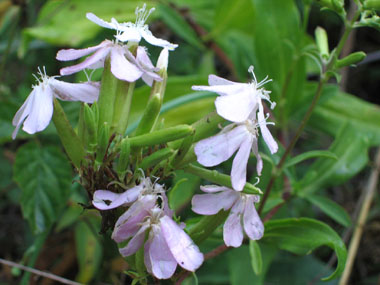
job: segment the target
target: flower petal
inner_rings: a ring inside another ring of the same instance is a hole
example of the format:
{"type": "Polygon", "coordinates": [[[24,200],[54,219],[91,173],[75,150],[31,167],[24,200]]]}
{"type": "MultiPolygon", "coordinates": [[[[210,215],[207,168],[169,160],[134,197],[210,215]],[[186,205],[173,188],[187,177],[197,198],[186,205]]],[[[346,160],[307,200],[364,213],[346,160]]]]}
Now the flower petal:
{"type": "Polygon", "coordinates": [[[223,191],[231,191],[231,189],[227,187],[215,185],[203,185],[205,186],[200,186],[200,189],[204,192],[209,193],[213,193],[223,191]]]}
{"type": "Polygon", "coordinates": [[[67,101],[79,101],[88,103],[92,103],[98,100],[99,92],[99,86],[90,82],[82,83],[71,83],[63,82],[55,79],[51,79],[51,86],[55,94],[55,96],[62,100],[67,101]]]}
{"type": "Polygon", "coordinates": [[[177,44],[173,44],[165,40],[154,37],[152,33],[147,29],[141,29],[140,32],[141,36],[149,43],[155,46],[160,46],[158,47],[166,48],[170,50],[174,50],[174,49],[179,46],[177,44]]]}
{"type": "Polygon", "coordinates": [[[213,215],[217,213],[222,209],[225,211],[231,208],[232,206],[239,197],[239,193],[233,190],[225,191],[219,193],[207,194],[194,195],[192,199],[192,208],[193,212],[203,215],[213,215]]]}
{"type": "Polygon", "coordinates": [[[246,233],[250,239],[255,240],[261,239],[264,233],[264,226],[255,208],[254,204],[255,198],[257,202],[258,199],[256,199],[255,195],[247,195],[247,200],[245,204],[245,207],[243,219],[244,229],[246,233]]]}
{"type": "Polygon", "coordinates": [[[208,78],[208,82],[210,86],[217,85],[227,85],[240,84],[232,81],[230,81],[228,80],[212,74],[210,74],[208,78]]]}
{"type": "Polygon", "coordinates": [[[233,161],[232,165],[231,176],[231,180],[233,189],[239,191],[243,190],[244,186],[246,183],[246,171],[248,160],[250,155],[251,147],[252,147],[253,135],[249,136],[246,137],[246,138],[240,146],[239,150],[236,155],[233,161]]]}
{"type": "Polygon", "coordinates": [[[205,166],[209,167],[217,165],[226,160],[230,158],[233,154],[240,146],[243,141],[247,138],[247,131],[245,126],[239,126],[229,131],[221,133],[206,139],[199,141],[195,146],[194,150],[197,157],[197,161],[201,164],[205,166]]]}
{"type": "Polygon", "coordinates": [[[125,57],[122,48],[116,47],[111,49],[111,71],[115,77],[119,78],[118,79],[130,82],[133,82],[140,78],[143,72],[135,65],[128,61],[125,57]]]}
{"type": "Polygon", "coordinates": [[[30,111],[28,116],[24,122],[23,126],[23,130],[28,133],[31,134],[44,130],[48,125],[52,117],[53,111],[53,92],[50,86],[37,86],[34,91],[29,104],[31,104],[30,111]]]}
{"type": "Polygon", "coordinates": [[[58,51],[57,56],[56,54],[56,59],[62,61],[68,61],[77,59],[87,55],[96,51],[101,48],[106,46],[110,44],[112,44],[112,42],[106,40],[102,42],[99,45],[83,49],[65,49],[58,51]]]}
{"type": "Polygon", "coordinates": [[[172,219],[167,216],[163,216],[160,220],[161,224],[161,228],[163,235],[170,250],[173,256],[179,265],[185,269],[191,271],[195,271],[203,262],[204,258],[198,247],[194,243],[191,239],[172,219]]]}
{"type": "Polygon", "coordinates": [[[100,62],[104,62],[104,60],[107,56],[110,51],[111,47],[103,47],[99,49],[95,52],[95,53],[88,57],[82,62],[78,64],[71,66],[63,68],[60,70],[60,74],[63,75],[69,75],[80,71],[86,68],[94,68],[95,65],[99,67],[98,63],[100,62]]]}
{"type": "Polygon", "coordinates": [[[244,85],[243,84],[235,83],[236,84],[223,85],[203,86],[198,86],[196,85],[192,86],[192,90],[199,91],[206,91],[218,93],[218,94],[223,96],[232,95],[238,94],[242,92],[246,89],[244,85]]]}
{"type": "Polygon", "coordinates": [[[122,205],[123,205],[134,202],[138,197],[138,196],[141,191],[142,187],[140,185],[132,188],[122,193],[116,193],[106,190],[97,190],[94,192],[92,204],[98,209],[102,210],[106,210],[113,209],[122,205]],[[105,201],[110,201],[110,203],[106,204],[105,201]]]}
{"type": "Polygon", "coordinates": [[[129,256],[137,252],[137,251],[143,244],[145,238],[145,234],[146,230],[149,228],[149,225],[143,225],[128,243],[127,246],[124,247],[119,249],[120,254],[125,257],[125,256],[129,256]]]}
{"type": "Polygon", "coordinates": [[[34,97],[36,96],[35,92],[36,94],[35,87],[32,92],[29,95],[26,100],[20,108],[16,113],[12,121],[12,125],[16,127],[12,134],[12,139],[15,139],[19,130],[20,127],[25,119],[29,114],[33,105],[34,97]]]}
{"type": "Polygon", "coordinates": [[[257,103],[256,95],[255,97],[252,93],[252,90],[245,88],[243,92],[232,94],[225,96],[220,96],[216,98],[215,103],[217,113],[222,117],[230,121],[235,122],[243,122],[248,118],[252,111],[255,107],[257,103]]]}
{"type": "Polygon", "coordinates": [[[256,165],[257,174],[260,176],[262,171],[263,166],[263,162],[261,157],[258,151],[258,145],[257,138],[255,137],[253,137],[252,148],[252,150],[254,154],[256,157],[257,162],[256,165]]]}
{"type": "Polygon", "coordinates": [[[259,100],[258,123],[259,123],[261,132],[264,140],[272,154],[276,153],[278,149],[278,147],[277,143],[274,139],[267,127],[266,122],[266,121],[264,113],[264,109],[261,100],[259,100]]]}
{"type": "Polygon", "coordinates": [[[241,215],[244,206],[241,200],[239,200],[233,207],[224,225],[223,230],[223,235],[224,241],[227,246],[237,247],[241,246],[243,239],[243,231],[241,223],[241,215]]]}
{"type": "Polygon", "coordinates": [[[86,13],[86,18],[98,25],[105,28],[112,29],[117,29],[117,26],[116,28],[115,24],[107,22],[101,19],[94,14],[92,13],[86,13]]]}
{"type": "Polygon", "coordinates": [[[114,230],[112,234],[112,238],[117,242],[121,242],[127,239],[132,236],[137,232],[140,227],[140,223],[142,222],[145,217],[149,215],[149,210],[154,207],[157,199],[155,195],[146,195],[132,204],[132,205],[124,214],[120,216],[115,225],[114,230]]]}
{"type": "Polygon", "coordinates": [[[133,42],[137,42],[137,43],[141,41],[141,36],[139,30],[135,27],[128,27],[124,26],[120,29],[124,32],[120,35],[116,35],[115,38],[120,41],[123,42],[129,41],[133,42]]]}
{"type": "Polygon", "coordinates": [[[154,276],[159,279],[165,279],[169,278],[173,275],[175,271],[177,266],[177,262],[173,256],[168,246],[161,230],[160,229],[156,230],[153,229],[154,233],[153,234],[152,239],[149,245],[145,250],[148,251],[149,261],[150,266],[151,264],[151,271],[154,276]]]}

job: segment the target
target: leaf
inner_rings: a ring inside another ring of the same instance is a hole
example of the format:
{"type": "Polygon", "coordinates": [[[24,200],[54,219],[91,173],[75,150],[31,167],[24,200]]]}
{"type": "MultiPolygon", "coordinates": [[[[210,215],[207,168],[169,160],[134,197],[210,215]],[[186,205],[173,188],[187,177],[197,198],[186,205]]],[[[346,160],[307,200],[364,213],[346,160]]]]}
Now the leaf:
{"type": "Polygon", "coordinates": [[[312,158],[320,157],[324,157],[333,159],[337,160],[338,159],[336,155],[333,153],[329,151],[317,150],[313,151],[311,151],[305,152],[301,154],[290,159],[285,163],[284,168],[289,168],[287,167],[293,166],[305,160],[312,158]]]}
{"type": "Polygon", "coordinates": [[[260,275],[262,271],[263,262],[261,252],[260,247],[257,241],[251,240],[249,242],[249,250],[251,258],[251,264],[254,271],[256,275],[260,275]]]}
{"type": "MultiPolygon", "coordinates": [[[[66,45],[75,47],[88,40],[93,39],[98,32],[105,29],[86,19],[86,13],[90,11],[106,21],[110,21],[112,17],[116,18],[119,22],[135,21],[135,10],[137,6],[141,7],[145,3],[150,6],[153,1],[144,1],[130,0],[126,1],[110,0],[106,1],[98,0],[73,0],[65,1],[49,0],[42,8],[39,14],[37,22],[35,27],[24,29],[25,36],[33,37],[56,45],[66,45]]],[[[110,34],[115,32],[109,30],[110,34]]]]}
{"type": "Polygon", "coordinates": [[[190,174],[184,173],[184,171],[179,170],[175,172],[175,177],[172,184],[174,185],[173,189],[169,191],[169,198],[170,208],[176,211],[176,210],[180,209],[190,202],[195,192],[200,186],[200,178],[196,176],[190,174]]]}
{"type": "Polygon", "coordinates": [[[96,236],[100,229],[100,221],[95,217],[91,217],[89,214],[86,218],[86,222],[80,221],[77,225],[75,229],[75,234],[76,248],[79,267],[79,271],[76,279],[78,282],[87,284],[93,279],[94,275],[98,273],[102,259],[102,246],[98,237],[96,236]]]}
{"type": "Polygon", "coordinates": [[[305,176],[295,185],[296,191],[303,192],[299,195],[305,196],[315,192],[326,187],[340,184],[346,181],[358,173],[368,162],[368,150],[369,144],[367,138],[360,136],[350,123],[349,123],[340,130],[334,142],[329,149],[329,151],[335,154],[338,158],[336,161],[329,158],[320,158],[310,166],[305,176]]]}
{"type": "Polygon", "coordinates": [[[69,191],[72,177],[72,168],[58,147],[48,146],[41,147],[38,143],[31,142],[20,147],[17,153],[14,166],[14,179],[19,185],[22,190],[20,203],[22,209],[23,215],[28,221],[34,233],[40,233],[52,225],[56,220],[65,206],[69,195],[69,191]]]}
{"type": "Polygon", "coordinates": [[[348,214],[343,207],[331,200],[323,196],[317,195],[308,195],[304,197],[307,200],[311,203],[317,206],[322,211],[327,215],[343,226],[348,227],[352,224],[350,216],[348,214]]]}
{"type": "MultiPolygon", "coordinates": [[[[312,127],[325,132],[335,137],[340,133],[336,132],[348,123],[355,132],[357,137],[367,138],[370,146],[380,145],[380,110],[379,106],[367,102],[352,95],[345,93],[339,91],[338,86],[334,85],[324,89],[320,103],[316,108],[311,118],[310,123],[312,127]]],[[[316,84],[308,85],[307,92],[314,90],[316,84]]]]}
{"type": "Polygon", "coordinates": [[[319,221],[307,218],[290,218],[288,219],[284,219],[269,221],[265,223],[265,234],[262,241],[276,245],[278,248],[289,251],[296,254],[304,255],[323,245],[327,246],[334,250],[338,259],[337,269],[328,277],[321,279],[325,281],[331,280],[338,277],[343,272],[345,265],[347,255],[347,251],[344,243],[336,232],[329,226],[319,221]]]}
{"type": "Polygon", "coordinates": [[[158,7],[158,11],[163,21],[180,37],[195,47],[203,50],[204,46],[195,32],[178,12],[169,6],[160,4],[158,7]]]}

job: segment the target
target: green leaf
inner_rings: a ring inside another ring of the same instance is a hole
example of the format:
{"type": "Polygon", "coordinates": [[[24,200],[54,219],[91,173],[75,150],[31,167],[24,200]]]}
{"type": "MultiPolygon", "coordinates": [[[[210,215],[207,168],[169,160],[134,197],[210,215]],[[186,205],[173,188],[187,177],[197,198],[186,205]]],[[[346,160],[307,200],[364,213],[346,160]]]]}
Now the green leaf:
{"type": "Polygon", "coordinates": [[[251,264],[254,271],[256,275],[260,275],[262,271],[263,262],[261,252],[260,247],[257,241],[251,240],[249,242],[249,250],[251,258],[251,264]]]}
{"type": "Polygon", "coordinates": [[[203,50],[204,46],[195,32],[184,19],[183,16],[169,6],[160,4],[158,7],[158,12],[163,21],[180,37],[195,47],[203,50]]]}
{"type": "Polygon", "coordinates": [[[348,214],[343,207],[342,207],[333,201],[323,196],[317,195],[309,195],[305,196],[306,201],[307,200],[311,203],[317,206],[322,211],[327,215],[343,226],[348,227],[352,224],[350,216],[348,214]]]}
{"type": "Polygon", "coordinates": [[[278,248],[289,251],[296,254],[304,255],[323,245],[327,246],[334,250],[338,259],[337,269],[328,277],[321,279],[326,281],[336,278],[343,272],[345,265],[347,255],[347,251],[344,243],[336,232],[329,226],[319,221],[307,218],[288,218],[290,219],[285,219],[269,221],[265,223],[265,234],[262,241],[276,245],[278,248]]]}
{"type": "Polygon", "coordinates": [[[16,156],[14,167],[14,179],[19,185],[22,190],[20,203],[22,209],[23,215],[28,221],[34,233],[41,233],[56,221],[67,201],[72,178],[72,169],[66,158],[57,147],[49,146],[42,147],[36,143],[32,142],[20,147],[16,156]]]}
{"type": "Polygon", "coordinates": [[[89,214],[86,218],[86,222],[82,221],[78,223],[75,229],[75,234],[76,248],[79,267],[79,271],[76,280],[81,283],[88,284],[93,278],[95,274],[97,274],[101,264],[102,258],[102,246],[98,236],[98,233],[100,229],[100,225],[99,220],[94,217],[90,217],[89,214]]]}
{"type": "MultiPolygon", "coordinates": [[[[336,132],[348,123],[356,134],[357,137],[367,138],[370,146],[380,145],[380,128],[379,124],[380,120],[380,110],[379,106],[367,102],[352,95],[345,93],[339,91],[338,86],[331,86],[331,85],[324,88],[320,104],[316,108],[310,120],[310,125],[315,128],[323,131],[335,137],[340,133],[336,132]]],[[[307,86],[307,93],[314,91],[315,83],[307,86]]]]}
{"type": "Polygon", "coordinates": [[[200,186],[200,178],[196,176],[189,174],[185,173],[181,170],[175,171],[175,177],[172,184],[175,186],[170,190],[169,195],[169,200],[170,208],[176,211],[176,210],[180,209],[190,202],[196,190],[198,190],[200,186]]]}
{"type": "Polygon", "coordinates": [[[350,123],[339,131],[336,139],[329,149],[329,151],[335,154],[339,158],[335,160],[328,158],[320,158],[310,166],[305,176],[295,185],[296,191],[302,192],[302,196],[308,195],[326,187],[340,184],[346,181],[358,173],[368,162],[368,150],[369,144],[367,138],[360,136],[350,123]]]}
{"type": "Polygon", "coordinates": [[[52,44],[59,45],[78,46],[82,43],[88,40],[93,39],[98,32],[105,29],[86,19],[86,13],[90,11],[106,21],[110,21],[112,17],[116,18],[119,22],[135,21],[135,10],[137,6],[141,7],[145,2],[149,7],[153,1],[144,1],[130,0],[126,1],[110,0],[106,1],[98,0],[75,0],[65,1],[49,0],[42,8],[39,14],[37,22],[35,27],[25,29],[24,34],[47,42],[52,44]]]}
{"type": "Polygon", "coordinates": [[[337,160],[338,159],[336,155],[333,153],[329,151],[325,151],[321,150],[320,151],[316,150],[317,151],[311,151],[305,152],[301,154],[290,159],[285,163],[284,168],[288,168],[289,167],[297,164],[305,160],[312,158],[320,157],[324,157],[333,159],[337,160]]]}

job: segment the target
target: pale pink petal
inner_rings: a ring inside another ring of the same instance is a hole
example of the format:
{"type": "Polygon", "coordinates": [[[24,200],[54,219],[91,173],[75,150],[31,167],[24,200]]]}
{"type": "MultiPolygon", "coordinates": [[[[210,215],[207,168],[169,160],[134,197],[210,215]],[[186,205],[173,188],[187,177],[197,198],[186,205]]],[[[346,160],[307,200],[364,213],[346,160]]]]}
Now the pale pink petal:
{"type": "Polygon", "coordinates": [[[251,136],[247,136],[246,138],[240,146],[239,150],[236,155],[233,161],[232,165],[231,176],[232,188],[238,191],[241,191],[246,183],[246,170],[248,161],[250,154],[251,149],[252,145],[253,137],[251,134],[251,136]]]}
{"type": "Polygon", "coordinates": [[[165,192],[164,191],[161,195],[162,201],[162,203],[164,214],[170,217],[174,216],[173,215],[173,209],[172,211],[169,207],[169,204],[167,196],[165,192]]]}
{"type": "Polygon", "coordinates": [[[88,103],[92,103],[98,100],[99,92],[99,88],[97,84],[93,84],[88,82],[84,83],[68,83],[53,79],[49,79],[51,80],[51,86],[54,92],[54,95],[60,99],[66,101],[79,101],[88,103]]]}
{"type": "Polygon", "coordinates": [[[149,210],[155,206],[156,202],[156,195],[145,195],[144,197],[138,200],[134,203],[132,205],[124,214],[120,216],[115,225],[114,230],[112,234],[112,238],[117,242],[121,242],[125,240],[134,235],[138,230],[143,219],[149,215],[149,210]]]}
{"type": "Polygon", "coordinates": [[[118,79],[130,82],[133,82],[140,78],[143,72],[135,65],[128,61],[125,57],[122,48],[116,47],[111,50],[111,71],[115,77],[119,78],[118,79]]]}
{"type": "Polygon", "coordinates": [[[98,209],[102,210],[106,210],[113,209],[120,206],[134,202],[138,197],[139,193],[141,192],[141,188],[140,185],[132,188],[122,193],[116,193],[106,190],[97,190],[94,192],[92,204],[98,209]],[[109,203],[104,202],[109,200],[109,203]]]}
{"type": "Polygon", "coordinates": [[[95,14],[91,13],[87,13],[86,15],[87,19],[88,19],[98,25],[105,28],[112,29],[117,29],[117,27],[116,25],[105,21],[96,16],[95,14]]]}
{"type": "Polygon", "coordinates": [[[151,266],[151,271],[154,276],[159,279],[165,279],[169,278],[173,275],[175,271],[177,266],[177,262],[173,256],[160,229],[152,229],[153,232],[152,239],[148,247],[145,248],[149,257],[148,266],[151,266]]]}
{"type": "Polygon", "coordinates": [[[152,86],[154,80],[155,81],[162,81],[162,78],[156,73],[154,72],[159,71],[159,68],[154,67],[144,47],[139,46],[137,50],[136,59],[137,64],[144,73],[143,72],[142,78],[145,83],[150,86],[152,86]]]}
{"type": "Polygon", "coordinates": [[[197,161],[201,164],[205,166],[209,167],[217,165],[226,160],[230,158],[236,150],[240,147],[241,143],[245,140],[247,136],[247,132],[245,126],[239,126],[229,131],[221,133],[206,139],[199,141],[195,146],[194,150],[197,157],[197,161]]]}
{"type": "Polygon", "coordinates": [[[95,52],[95,53],[88,57],[82,62],[78,64],[71,66],[63,68],[60,70],[60,74],[63,75],[69,75],[80,71],[86,68],[90,68],[92,67],[99,62],[103,62],[109,53],[111,48],[109,47],[103,47],[99,49],[95,52]]]}
{"type": "Polygon", "coordinates": [[[168,66],[168,64],[169,52],[167,48],[164,48],[160,53],[159,57],[156,64],[157,68],[161,69],[165,69],[166,70],[168,66]]]}
{"type": "Polygon", "coordinates": [[[199,214],[204,215],[214,215],[218,213],[222,209],[225,211],[231,208],[240,195],[234,189],[229,191],[224,191],[219,193],[207,194],[194,195],[192,199],[192,211],[199,214]]]}
{"type": "Polygon", "coordinates": [[[133,42],[140,42],[141,38],[141,37],[140,33],[138,29],[134,27],[126,27],[124,26],[120,28],[124,31],[123,32],[121,35],[116,35],[115,38],[122,42],[130,41],[133,42]]]}
{"type": "Polygon", "coordinates": [[[224,241],[227,246],[237,247],[241,246],[243,239],[243,231],[241,223],[241,214],[243,210],[244,205],[243,205],[242,201],[239,200],[233,207],[225,223],[224,224],[223,231],[223,235],[224,241]]]}
{"type": "Polygon", "coordinates": [[[234,122],[242,122],[246,120],[249,116],[257,103],[256,96],[253,96],[252,91],[246,88],[242,92],[225,96],[220,96],[216,98],[215,102],[216,110],[219,115],[227,120],[234,122]]]}
{"type": "Polygon", "coordinates": [[[144,30],[140,30],[141,36],[149,43],[155,46],[157,46],[169,49],[170,50],[174,50],[174,49],[179,46],[177,44],[173,44],[165,40],[154,37],[151,32],[147,29],[142,29],[144,30]]]}
{"type": "Polygon", "coordinates": [[[64,61],[68,61],[77,59],[92,53],[105,46],[112,44],[112,42],[106,40],[102,42],[99,45],[83,49],[65,49],[58,51],[56,58],[57,60],[64,61]]]}
{"type": "Polygon", "coordinates": [[[35,94],[36,92],[34,88],[33,90],[29,95],[26,100],[20,108],[16,113],[12,121],[13,126],[15,126],[16,127],[13,133],[12,134],[12,139],[15,139],[19,130],[20,127],[25,119],[29,114],[33,105],[32,105],[34,100],[35,94]]]}
{"type": "Polygon", "coordinates": [[[229,85],[238,84],[240,83],[233,82],[215,75],[211,74],[208,78],[208,82],[210,86],[217,85],[229,85]]]}
{"type": "MultiPolygon", "coordinates": [[[[145,242],[144,249],[144,263],[146,267],[148,273],[152,274],[152,263],[151,265],[149,250],[150,252],[151,239],[149,239],[145,242]]],[[[150,235],[152,232],[151,230],[150,235]]]]}
{"type": "Polygon", "coordinates": [[[258,151],[258,145],[257,138],[255,137],[253,137],[252,148],[252,150],[254,154],[256,157],[257,162],[256,165],[257,174],[260,176],[262,171],[263,166],[263,162],[261,157],[258,151]]]}
{"type": "Polygon", "coordinates": [[[267,127],[265,118],[263,105],[262,104],[260,99],[259,101],[258,121],[258,122],[260,126],[261,133],[265,142],[267,145],[272,154],[276,153],[278,149],[278,147],[277,143],[274,139],[267,127]]]}
{"type": "Polygon", "coordinates": [[[127,246],[124,247],[119,249],[120,254],[125,257],[125,256],[129,256],[137,252],[138,249],[143,245],[145,237],[145,233],[146,231],[149,227],[149,225],[143,225],[128,243],[127,246]]]}
{"type": "Polygon", "coordinates": [[[161,228],[163,235],[170,250],[173,256],[179,265],[185,269],[191,271],[195,271],[203,262],[204,258],[198,247],[194,243],[191,239],[172,219],[167,216],[163,216],[160,220],[161,224],[161,228]]]}
{"type": "Polygon", "coordinates": [[[247,200],[245,204],[245,207],[243,219],[244,229],[249,238],[253,240],[259,240],[257,239],[263,238],[262,237],[264,233],[264,226],[255,208],[254,203],[256,197],[253,195],[246,195],[248,196],[247,200]]]}
{"type": "Polygon", "coordinates": [[[28,133],[31,134],[44,130],[48,125],[52,117],[53,111],[53,94],[52,89],[48,86],[37,86],[33,95],[30,102],[31,106],[30,111],[28,116],[24,122],[23,126],[23,130],[28,133]]]}

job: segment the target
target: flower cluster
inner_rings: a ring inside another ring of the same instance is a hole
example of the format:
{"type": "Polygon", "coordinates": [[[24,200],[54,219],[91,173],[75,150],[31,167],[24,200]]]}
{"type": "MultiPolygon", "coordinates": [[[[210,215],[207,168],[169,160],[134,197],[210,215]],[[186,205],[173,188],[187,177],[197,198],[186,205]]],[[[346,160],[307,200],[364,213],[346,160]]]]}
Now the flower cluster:
{"type": "Polygon", "coordinates": [[[119,243],[128,241],[127,245],[119,249],[122,256],[129,256],[135,254],[144,244],[144,263],[149,273],[153,274],[156,278],[163,279],[170,278],[176,270],[177,264],[189,271],[195,271],[203,262],[203,255],[187,234],[183,231],[183,227],[179,225],[172,219],[173,213],[169,208],[167,197],[163,186],[157,183],[152,183],[149,178],[145,178],[136,186],[129,189],[123,193],[119,194],[106,190],[99,190],[95,191],[93,199],[93,205],[100,210],[109,210],[121,206],[129,206],[125,213],[120,216],[115,225],[112,236],[115,241],[119,243]],[[147,232],[149,237],[146,239],[147,232]]]}

